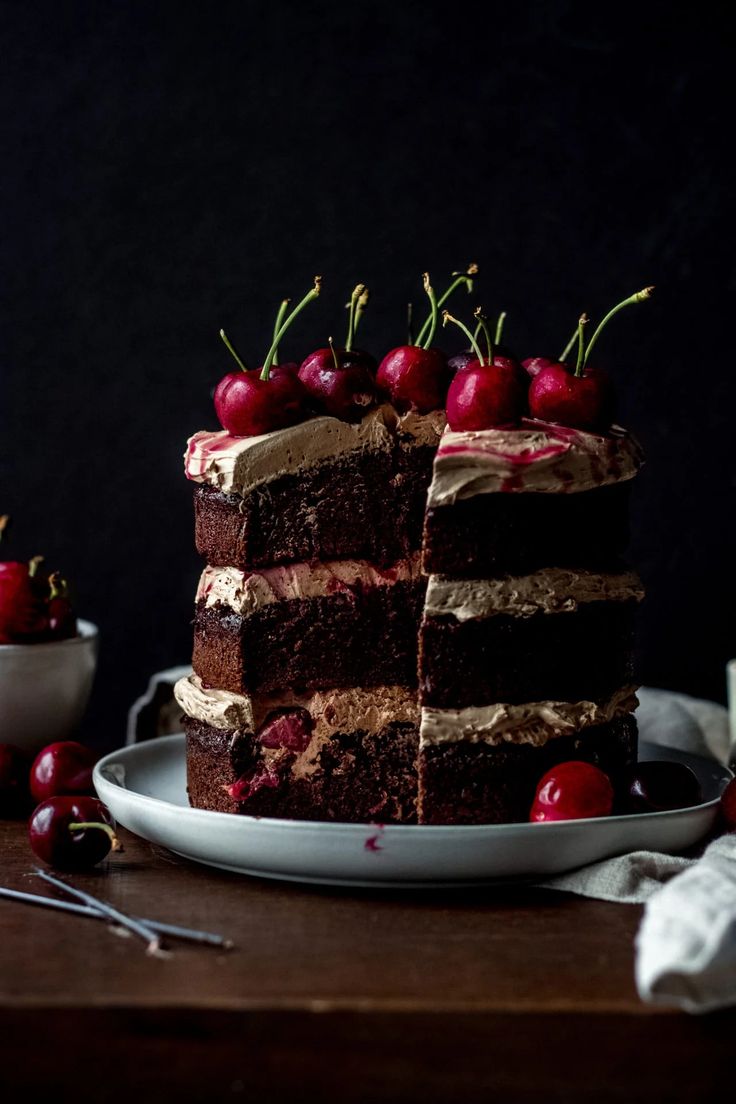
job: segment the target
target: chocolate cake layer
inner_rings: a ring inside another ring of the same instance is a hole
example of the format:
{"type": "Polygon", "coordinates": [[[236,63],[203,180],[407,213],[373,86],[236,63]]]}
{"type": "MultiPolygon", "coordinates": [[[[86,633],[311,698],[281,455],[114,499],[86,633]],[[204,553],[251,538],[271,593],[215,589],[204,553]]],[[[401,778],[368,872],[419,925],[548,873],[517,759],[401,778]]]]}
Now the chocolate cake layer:
{"type": "Polygon", "coordinates": [[[518,822],[527,821],[537,784],[544,773],[557,763],[573,759],[591,762],[609,775],[615,787],[621,772],[637,760],[637,728],[634,715],[628,714],[572,734],[553,738],[541,745],[460,741],[421,746],[418,764],[419,785],[418,804],[419,822],[426,824],[472,824],[518,822]]]}
{"type": "Polygon", "coordinates": [[[251,815],[325,821],[407,823],[416,822],[416,760],[418,740],[417,726],[405,723],[390,724],[378,732],[361,731],[337,732],[322,745],[312,771],[302,775],[293,773],[295,754],[287,749],[264,765],[261,745],[255,736],[209,726],[202,722],[185,716],[184,725],[187,736],[187,787],[192,807],[251,815]]]}
{"type": "Polygon", "coordinates": [[[285,686],[307,688],[387,685],[417,686],[417,640],[426,579],[351,590],[347,589],[323,596],[270,602],[244,617],[223,604],[207,605],[203,599],[197,603],[195,614],[193,668],[205,684],[236,692],[272,691],[285,686]]]}
{"type": "Polygon", "coordinates": [[[576,493],[503,493],[479,494],[427,510],[424,531],[423,567],[426,573],[441,574],[457,577],[482,577],[531,572],[546,566],[575,567],[604,570],[615,566],[630,539],[628,514],[630,480],[576,493]]]}
{"type": "Polygon", "coordinates": [[[581,604],[575,611],[556,613],[538,612],[525,618],[503,614],[460,621],[452,616],[425,616],[420,633],[420,688],[422,704],[443,708],[460,708],[497,702],[523,703],[550,699],[567,701],[596,700],[608,697],[619,687],[633,682],[633,653],[634,625],[637,603],[600,601],[581,604]]]}
{"type": "Polygon", "coordinates": [[[444,412],[399,415],[389,404],[373,409],[356,426],[331,417],[317,417],[293,427],[252,438],[235,438],[223,432],[200,432],[190,439],[186,456],[186,475],[198,485],[195,491],[195,531],[197,548],[210,564],[244,568],[292,562],[360,558],[385,566],[420,547],[426,494],[431,479],[433,458],[445,423],[444,412]]]}
{"type": "Polygon", "coordinates": [[[234,566],[246,570],[265,565],[355,557],[386,566],[420,547],[425,496],[431,473],[432,450],[419,446],[405,451],[399,466],[394,467],[384,453],[347,454],[296,475],[286,475],[259,486],[244,496],[225,494],[205,484],[194,487],[196,548],[214,566],[234,566]]]}

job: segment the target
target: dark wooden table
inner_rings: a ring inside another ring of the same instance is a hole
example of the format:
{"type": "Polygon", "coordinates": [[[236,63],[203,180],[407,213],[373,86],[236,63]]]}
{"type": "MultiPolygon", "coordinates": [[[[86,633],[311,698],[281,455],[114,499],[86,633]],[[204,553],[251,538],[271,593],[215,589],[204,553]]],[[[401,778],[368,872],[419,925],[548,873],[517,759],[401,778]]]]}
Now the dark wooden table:
{"type": "MultiPolygon", "coordinates": [[[[151,958],[136,938],[120,938],[103,923],[0,900],[0,1081],[2,1102],[28,1101],[30,1088],[54,1092],[53,1101],[251,1101],[260,1103],[425,1101],[572,1102],[721,1100],[736,1064],[736,1013],[696,1017],[644,1006],[633,985],[633,942],[641,909],[525,889],[417,893],[318,889],[248,878],[199,867],[123,832],[125,853],[73,882],[131,913],[220,932],[235,939],[236,949],[228,952],[176,943],[169,958],[151,958]]],[[[0,823],[1,884],[40,893],[48,890],[29,873],[33,860],[21,823],[0,823]]]]}

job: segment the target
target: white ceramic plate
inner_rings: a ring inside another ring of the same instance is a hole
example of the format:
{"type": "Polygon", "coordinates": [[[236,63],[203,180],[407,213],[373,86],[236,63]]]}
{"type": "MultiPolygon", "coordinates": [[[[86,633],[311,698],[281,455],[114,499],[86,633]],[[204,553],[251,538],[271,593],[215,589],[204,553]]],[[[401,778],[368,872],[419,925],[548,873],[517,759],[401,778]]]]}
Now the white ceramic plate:
{"type": "Polygon", "coordinates": [[[713,824],[720,794],[731,775],[728,770],[708,760],[654,745],[640,744],[640,759],[679,759],[693,768],[701,781],[705,804],[676,811],[552,823],[466,826],[387,826],[301,821],[243,816],[189,808],[186,791],[185,736],[177,734],[126,747],[103,758],[95,768],[94,781],[99,795],[121,825],[148,840],[195,861],[248,875],[326,884],[420,887],[455,885],[520,878],[545,878],[629,850],[650,849],[674,854],[698,841],[713,824]]]}

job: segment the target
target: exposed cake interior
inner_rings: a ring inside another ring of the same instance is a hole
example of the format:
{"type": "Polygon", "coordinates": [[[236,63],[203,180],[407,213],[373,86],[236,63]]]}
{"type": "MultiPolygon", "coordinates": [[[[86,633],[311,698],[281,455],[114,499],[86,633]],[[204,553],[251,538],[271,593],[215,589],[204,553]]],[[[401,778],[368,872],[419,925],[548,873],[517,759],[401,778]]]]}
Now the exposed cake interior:
{"type": "Polygon", "coordinates": [[[324,416],[262,437],[235,438],[225,433],[199,433],[190,439],[185,461],[187,477],[195,482],[195,533],[198,550],[212,566],[233,566],[246,570],[261,566],[351,558],[364,559],[385,567],[420,548],[426,492],[431,478],[432,460],[445,423],[444,413],[399,415],[387,404],[370,412],[357,425],[324,416]]]}
{"type": "Polygon", "coordinates": [[[396,686],[305,692],[284,691],[268,695],[245,695],[205,688],[195,674],[176,683],[175,694],[186,718],[189,797],[194,806],[234,812],[319,819],[411,821],[415,816],[419,712],[415,692],[396,686]]]}
{"type": "Polygon", "coordinates": [[[365,561],[345,560],[312,565],[294,564],[246,573],[234,568],[206,568],[201,578],[195,612],[193,670],[208,684],[236,692],[272,691],[284,686],[314,689],[387,684],[416,685],[418,632],[426,583],[420,572],[419,552],[383,569],[365,561]]]}

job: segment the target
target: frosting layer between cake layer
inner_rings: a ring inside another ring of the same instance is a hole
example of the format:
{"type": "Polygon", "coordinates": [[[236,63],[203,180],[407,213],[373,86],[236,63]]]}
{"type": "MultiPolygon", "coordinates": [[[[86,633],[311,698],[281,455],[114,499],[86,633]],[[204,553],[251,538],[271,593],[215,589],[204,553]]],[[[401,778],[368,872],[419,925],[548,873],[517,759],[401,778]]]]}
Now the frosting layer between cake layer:
{"type": "Polygon", "coordinates": [[[426,415],[411,413],[401,416],[387,403],[367,413],[359,423],[350,423],[328,416],[315,417],[291,427],[252,437],[235,437],[224,431],[201,431],[190,437],[185,455],[185,472],[188,479],[214,487],[227,494],[233,493],[244,495],[253,488],[285,474],[293,474],[341,454],[367,448],[391,452],[398,439],[404,445],[437,445],[445,425],[444,411],[435,411],[426,415]]]}
{"type": "Polygon", "coordinates": [[[452,616],[459,621],[481,619],[500,614],[525,618],[540,612],[553,614],[576,611],[580,604],[604,601],[641,601],[644,596],[643,586],[637,572],[600,573],[551,567],[525,575],[480,579],[459,579],[433,574],[429,578],[424,611],[429,616],[452,616]]]}
{"type": "Polygon", "coordinates": [[[388,586],[401,582],[416,582],[421,576],[420,563],[422,554],[417,552],[411,556],[383,569],[365,560],[346,559],[313,564],[295,563],[249,572],[245,572],[233,567],[206,567],[201,575],[196,596],[196,602],[204,601],[206,606],[224,605],[244,617],[266,606],[276,602],[328,596],[340,592],[388,586]]]}
{"type": "Polygon", "coordinates": [[[527,419],[517,428],[464,432],[444,431],[434,463],[434,474],[428,497],[428,507],[441,506],[482,494],[531,492],[548,494],[582,492],[633,478],[643,463],[643,454],[638,442],[624,430],[615,426],[604,436],[527,419]]]}
{"type": "Polygon", "coordinates": [[[304,709],[312,716],[314,737],[352,731],[379,732],[394,722],[419,724],[419,709],[415,691],[399,686],[358,687],[335,690],[320,690],[300,693],[288,690],[260,695],[246,695],[205,687],[195,674],[178,681],[174,688],[175,698],[186,715],[215,728],[236,730],[256,733],[273,711],[294,708],[304,709]]]}
{"type": "Polygon", "coordinates": [[[558,736],[567,735],[604,723],[634,711],[638,704],[634,686],[626,686],[617,691],[610,699],[601,702],[585,701],[572,702],[544,701],[519,704],[497,703],[485,706],[460,709],[439,709],[423,707],[421,711],[420,746],[466,742],[498,745],[503,743],[528,744],[539,747],[558,736]]]}

